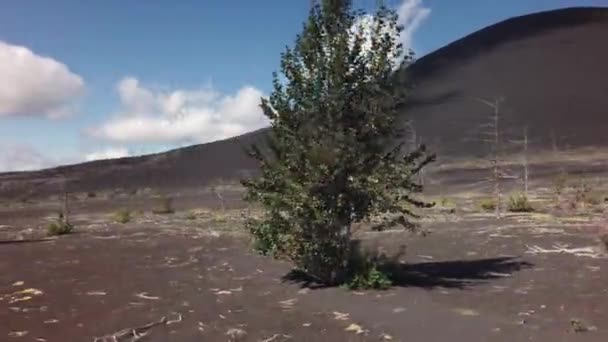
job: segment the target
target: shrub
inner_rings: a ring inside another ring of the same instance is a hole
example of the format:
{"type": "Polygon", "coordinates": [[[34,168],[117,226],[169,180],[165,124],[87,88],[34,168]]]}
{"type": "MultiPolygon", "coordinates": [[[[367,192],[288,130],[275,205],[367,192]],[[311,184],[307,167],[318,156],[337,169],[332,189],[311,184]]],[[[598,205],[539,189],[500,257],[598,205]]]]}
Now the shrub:
{"type": "Polygon", "coordinates": [[[557,200],[559,201],[565,190],[567,184],[568,178],[568,177],[567,173],[563,172],[562,172],[556,176],[553,181],[553,189],[555,193],[557,200]]]}
{"type": "Polygon", "coordinates": [[[95,192],[87,192],[87,198],[95,198],[97,196],[95,192]]]}
{"type": "Polygon", "coordinates": [[[131,212],[125,209],[120,209],[122,210],[117,211],[114,216],[116,222],[118,223],[125,224],[131,221],[132,217],[132,216],[131,212]]]}
{"type": "Polygon", "coordinates": [[[152,210],[153,213],[158,214],[171,214],[175,212],[175,211],[173,207],[173,199],[164,195],[162,195],[159,200],[159,206],[152,210]]]}
{"type": "Polygon", "coordinates": [[[478,205],[482,210],[488,211],[492,211],[496,209],[496,202],[494,199],[490,198],[486,198],[479,200],[478,205]]]}
{"type": "Polygon", "coordinates": [[[513,212],[530,212],[534,211],[534,209],[529,201],[527,196],[526,195],[522,193],[523,194],[512,195],[509,199],[508,207],[508,211],[513,212]]]}
{"type": "Polygon", "coordinates": [[[189,211],[186,216],[186,219],[189,220],[195,220],[197,218],[197,214],[193,211],[189,211]]]}
{"type": "Polygon", "coordinates": [[[65,222],[61,220],[57,220],[56,222],[53,222],[48,225],[47,230],[47,235],[51,236],[55,236],[68,234],[72,232],[74,228],[72,224],[65,222]]]}
{"type": "Polygon", "coordinates": [[[376,265],[372,265],[372,266],[363,270],[359,270],[356,272],[354,277],[348,280],[347,285],[349,289],[380,289],[382,290],[390,288],[392,286],[392,282],[387,274],[378,270],[378,268],[376,265]]]}
{"type": "Polygon", "coordinates": [[[271,133],[265,143],[252,146],[249,154],[260,163],[260,177],[243,181],[246,191],[245,199],[261,205],[263,212],[261,219],[252,219],[246,224],[260,252],[278,257],[287,257],[300,270],[326,284],[342,284],[359,275],[357,284],[366,279],[375,284],[382,283],[376,269],[356,266],[350,260],[353,225],[375,217],[384,218],[377,230],[397,225],[413,231],[416,227],[410,220],[418,217],[415,210],[433,206],[415,198],[423,189],[418,177],[423,168],[435,158],[421,145],[410,148],[403,145],[391,146],[393,141],[404,141],[405,133],[399,126],[403,103],[406,99],[405,87],[396,87],[404,74],[393,72],[411,61],[411,55],[404,55],[401,46],[385,32],[400,32],[395,11],[382,7],[370,17],[372,30],[357,20],[359,13],[351,8],[351,2],[323,0],[314,4],[301,34],[297,36],[295,46],[286,50],[281,57],[281,76],[273,75],[274,89],[269,97],[261,100],[262,110],[271,123],[271,133]],[[374,49],[364,48],[367,43],[374,49]]]}

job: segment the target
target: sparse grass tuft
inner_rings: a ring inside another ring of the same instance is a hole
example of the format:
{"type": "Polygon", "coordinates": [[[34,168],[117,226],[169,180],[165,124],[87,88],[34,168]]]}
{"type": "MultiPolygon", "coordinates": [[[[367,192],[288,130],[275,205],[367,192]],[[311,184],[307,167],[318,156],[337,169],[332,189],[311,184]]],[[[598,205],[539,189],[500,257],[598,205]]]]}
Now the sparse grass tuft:
{"type": "Polygon", "coordinates": [[[490,198],[485,198],[478,201],[478,206],[483,210],[487,211],[491,211],[496,209],[496,202],[494,199],[490,198]]]}
{"type": "Polygon", "coordinates": [[[47,227],[47,235],[50,236],[54,236],[65,235],[70,233],[73,231],[74,227],[73,225],[69,223],[64,220],[63,214],[59,214],[58,219],[54,222],[50,223],[47,227]]]}
{"type": "Polygon", "coordinates": [[[125,209],[121,209],[114,214],[114,217],[116,222],[121,224],[125,224],[131,221],[132,217],[132,215],[130,211],[125,209]]]}
{"type": "Polygon", "coordinates": [[[155,214],[173,214],[175,211],[173,207],[173,199],[170,197],[163,195],[160,198],[160,202],[158,207],[151,211],[155,214]]]}
{"type": "Polygon", "coordinates": [[[189,220],[193,220],[197,219],[197,215],[196,212],[192,211],[189,211],[186,216],[186,219],[189,220]]]}
{"type": "Polygon", "coordinates": [[[392,286],[392,282],[387,274],[379,270],[376,265],[373,265],[361,273],[357,273],[354,277],[347,282],[347,287],[352,290],[361,289],[377,289],[384,290],[389,288],[392,286]]]}
{"type": "Polygon", "coordinates": [[[534,210],[526,195],[522,193],[523,194],[512,195],[509,200],[508,207],[508,211],[513,212],[533,212],[534,210]]]}

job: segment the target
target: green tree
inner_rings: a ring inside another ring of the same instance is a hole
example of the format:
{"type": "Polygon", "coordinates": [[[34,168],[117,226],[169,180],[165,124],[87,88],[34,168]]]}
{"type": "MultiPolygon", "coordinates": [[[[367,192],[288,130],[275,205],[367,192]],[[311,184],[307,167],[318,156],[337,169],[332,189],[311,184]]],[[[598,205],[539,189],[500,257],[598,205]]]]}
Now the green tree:
{"type": "Polygon", "coordinates": [[[400,30],[394,11],[382,6],[372,15],[353,10],[350,0],[325,0],[314,3],[293,48],[287,47],[281,56],[281,78],[274,72],[274,89],[269,98],[262,99],[261,106],[272,125],[266,144],[253,145],[250,154],[260,162],[261,177],[242,181],[247,190],[245,200],[260,204],[263,209],[262,217],[250,220],[247,225],[261,253],[290,259],[298,269],[323,282],[331,284],[341,283],[357,275],[358,270],[352,261],[352,224],[373,218],[382,218],[376,229],[399,225],[414,230],[410,217],[416,217],[415,208],[431,206],[414,198],[413,194],[422,190],[422,186],[415,181],[417,173],[435,157],[426,153],[423,145],[412,151],[406,151],[398,114],[405,100],[405,88],[400,81],[403,69],[412,60],[411,53],[404,57],[403,48],[397,41],[400,30]]]}

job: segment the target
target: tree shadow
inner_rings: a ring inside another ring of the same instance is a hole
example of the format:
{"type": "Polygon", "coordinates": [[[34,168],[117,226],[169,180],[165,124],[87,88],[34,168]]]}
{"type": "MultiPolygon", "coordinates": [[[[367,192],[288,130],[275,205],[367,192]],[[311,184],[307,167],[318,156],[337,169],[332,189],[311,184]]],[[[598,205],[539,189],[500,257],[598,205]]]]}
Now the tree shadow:
{"type": "Polygon", "coordinates": [[[51,238],[40,238],[38,239],[32,239],[12,240],[0,240],[0,245],[22,244],[47,242],[55,240],[51,238]]]}
{"type": "Polygon", "coordinates": [[[462,289],[511,275],[516,272],[533,266],[533,264],[510,257],[498,257],[473,260],[463,260],[430,262],[411,264],[400,264],[390,263],[382,266],[385,271],[390,276],[394,286],[409,287],[419,287],[427,289],[431,289],[438,287],[462,289]]]}
{"type": "MultiPolygon", "coordinates": [[[[429,262],[407,264],[392,260],[386,260],[378,265],[378,268],[387,274],[395,287],[417,287],[430,290],[438,287],[458,289],[464,289],[496,279],[508,276],[523,269],[530,268],[534,264],[511,257],[498,257],[473,260],[464,260],[429,262]]],[[[320,283],[313,278],[301,271],[293,270],[283,277],[283,281],[298,284],[302,287],[313,289],[332,287],[326,284],[320,283]]]]}

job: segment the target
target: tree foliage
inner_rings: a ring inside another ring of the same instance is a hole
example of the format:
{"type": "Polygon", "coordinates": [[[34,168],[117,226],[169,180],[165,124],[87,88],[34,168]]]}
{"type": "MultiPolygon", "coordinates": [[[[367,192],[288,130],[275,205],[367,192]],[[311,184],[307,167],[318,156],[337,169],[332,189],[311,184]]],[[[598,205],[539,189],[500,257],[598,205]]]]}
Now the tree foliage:
{"type": "Polygon", "coordinates": [[[412,229],[416,228],[408,218],[416,217],[415,208],[430,206],[413,196],[423,188],[415,181],[416,174],[433,159],[422,145],[413,150],[406,150],[398,114],[406,98],[398,71],[411,61],[411,55],[404,56],[402,47],[397,41],[400,30],[395,12],[382,6],[371,17],[353,9],[348,0],[324,0],[314,4],[293,48],[287,47],[281,57],[281,77],[274,72],[273,90],[269,98],[262,99],[261,108],[272,124],[267,144],[251,146],[250,154],[260,162],[261,177],[242,181],[247,190],[246,199],[262,205],[263,217],[249,221],[248,227],[260,252],[278,257],[287,257],[301,270],[323,282],[338,283],[353,275],[351,260],[351,225],[374,217],[383,219],[376,229],[399,225],[412,229]]]}

